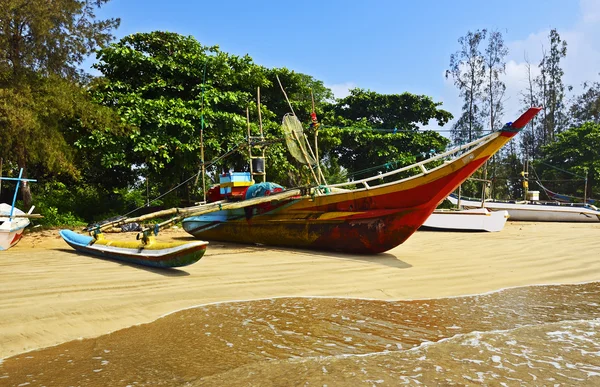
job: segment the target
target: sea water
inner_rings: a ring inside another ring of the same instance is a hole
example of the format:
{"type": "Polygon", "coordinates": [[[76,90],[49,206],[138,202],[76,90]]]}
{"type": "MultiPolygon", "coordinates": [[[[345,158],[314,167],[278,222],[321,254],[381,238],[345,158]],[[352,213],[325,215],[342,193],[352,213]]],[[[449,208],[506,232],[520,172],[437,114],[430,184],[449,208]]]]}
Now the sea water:
{"type": "Polygon", "coordinates": [[[374,300],[327,298],[282,298],[208,305],[173,313],[149,324],[135,326],[93,339],[79,340],[5,359],[0,366],[0,386],[238,386],[356,386],[435,385],[547,386],[600,385],[600,282],[572,285],[520,287],[482,295],[453,298],[390,302],[374,300]]]}

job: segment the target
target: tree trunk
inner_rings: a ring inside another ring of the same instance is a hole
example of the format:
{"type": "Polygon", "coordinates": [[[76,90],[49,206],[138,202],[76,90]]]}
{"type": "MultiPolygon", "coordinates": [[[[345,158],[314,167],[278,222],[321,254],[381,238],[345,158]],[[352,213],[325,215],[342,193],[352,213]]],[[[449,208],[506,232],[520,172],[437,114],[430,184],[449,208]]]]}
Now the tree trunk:
{"type": "MultiPolygon", "coordinates": [[[[24,204],[22,210],[27,212],[31,206],[32,202],[32,196],[30,188],[28,182],[22,182],[20,185],[22,193],[23,202],[24,204]]],[[[26,151],[22,147],[18,153],[18,167],[23,169],[22,179],[28,177],[26,164],[26,151]]]]}

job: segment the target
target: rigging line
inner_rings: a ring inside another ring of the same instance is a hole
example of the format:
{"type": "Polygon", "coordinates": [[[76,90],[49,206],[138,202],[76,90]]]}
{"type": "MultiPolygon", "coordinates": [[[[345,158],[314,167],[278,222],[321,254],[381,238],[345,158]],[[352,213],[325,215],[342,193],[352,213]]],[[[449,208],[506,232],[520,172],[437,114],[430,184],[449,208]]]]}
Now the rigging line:
{"type": "MultiPolygon", "coordinates": [[[[224,158],[227,157],[245,145],[244,143],[239,143],[241,144],[236,145],[233,149],[229,151],[215,159],[214,159],[207,163],[202,163],[202,167],[209,167],[213,165],[224,158]]],[[[177,185],[168,191],[149,201],[148,200],[148,204],[153,203],[163,197],[191,181],[193,179],[197,177],[197,174],[194,175],[177,185]]],[[[147,206],[144,205],[132,210],[122,216],[127,216],[147,206]]]]}
{"type": "Polygon", "coordinates": [[[582,180],[578,179],[563,179],[549,180],[535,179],[539,182],[579,182],[582,180]]]}
{"type": "MultiPolygon", "coordinates": [[[[438,130],[428,129],[419,129],[421,128],[414,129],[380,128],[355,127],[351,126],[331,126],[321,125],[320,128],[329,129],[341,129],[362,130],[366,130],[386,132],[397,133],[414,133],[437,132],[455,132],[455,130],[449,129],[442,129],[438,130]]],[[[482,133],[488,133],[486,132],[492,133],[492,130],[482,130],[482,133]]]]}
{"type": "Polygon", "coordinates": [[[555,169],[566,173],[577,177],[583,180],[587,179],[586,178],[569,171],[565,170],[560,168],[544,162],[540,160],[533,160],[535,161],[550,167],[555,169]]]}

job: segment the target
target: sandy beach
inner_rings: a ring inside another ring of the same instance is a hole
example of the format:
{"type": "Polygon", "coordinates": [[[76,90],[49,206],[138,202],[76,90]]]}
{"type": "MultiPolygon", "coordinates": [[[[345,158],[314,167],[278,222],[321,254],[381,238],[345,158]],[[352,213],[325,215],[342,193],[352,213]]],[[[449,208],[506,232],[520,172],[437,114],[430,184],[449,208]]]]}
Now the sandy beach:
{"type": "MultiPolygon", "coordinates": [[[[386,253],[374,256],[357,256],[256,246],[246,246],[211,243],[205,256],[196,264],[177,270],[159,270],[78,255],[59,236],[57,230],[28,233],[17,246],[0,254],[0,359],[80,338],[94,337],[138,324],[150,322],[168,313],[195,306],[223,301],[248,300],[288,296],[312,296],[365,298],[387,300],[425,299],[486,293],[505,288],[537,284],[567,284],[600,280],[600,255],[598,248],[600,224],[510,223],[500,233],[448,233],[419,231],[404,244],[386,253]]],[[[193,239],[180,229],[170,229],[160,234],[162,240],[193,239]]],[[[135,238],[134,234],[111,234],[110,238],[135,238]]]]}

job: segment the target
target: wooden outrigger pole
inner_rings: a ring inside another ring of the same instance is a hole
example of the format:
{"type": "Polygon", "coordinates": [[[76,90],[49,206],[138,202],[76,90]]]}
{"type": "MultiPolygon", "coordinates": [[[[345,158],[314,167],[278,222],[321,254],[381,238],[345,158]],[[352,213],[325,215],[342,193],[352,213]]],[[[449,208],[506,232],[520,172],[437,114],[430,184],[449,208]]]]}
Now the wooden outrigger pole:
{"type": "Polygon", "coordinates": [[[86,229],[94,234],[113,227],[118,227],[128,223],[139,222],[161,217],[175,215],[174,217],[168,220],[151,227],[147,227],[140,232],[137,239],[147,238],[151,231],[156,233],[161,229],[186,217],[197,216],[218,211],[242,208],[258,204],[287,199],[291,197],[302,195],[301,189],[294,189],[275,193],[269,196],[261,197],[235,202],[220,201],[191,207],[166,209],[136,217],[124,218],[86,229]]]}

